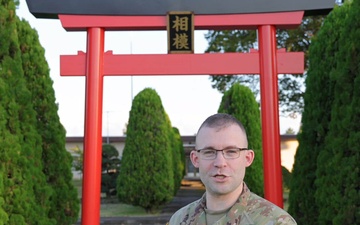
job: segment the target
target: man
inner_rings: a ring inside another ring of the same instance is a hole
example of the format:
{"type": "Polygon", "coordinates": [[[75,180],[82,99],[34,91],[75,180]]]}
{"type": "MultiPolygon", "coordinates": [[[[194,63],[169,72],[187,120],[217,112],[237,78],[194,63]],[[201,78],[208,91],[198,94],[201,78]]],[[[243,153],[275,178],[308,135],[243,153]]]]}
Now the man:
{"type": "Polygon", "coordinates": [[[202,198],[178,210],[170,219],[169,225],[214,225],[232,225],[239,224],[244,225],[248,224],[265,225],[279,225],[281,224],[292,225],[296,224],[295,220],[286,212],[272,203],[252,193],[243,181],[246,168],[252,164],[254,157],[254,151],[249,149],[246,132],[242,124],[237,119],[230,115],[226,114],[216,114],[207,118],[200,127],[197,134],[195,148],[190,154],[190,158],[194,166],[199,169],[199,173],[201,180],[205,186],[206,191],[202,198]]]}

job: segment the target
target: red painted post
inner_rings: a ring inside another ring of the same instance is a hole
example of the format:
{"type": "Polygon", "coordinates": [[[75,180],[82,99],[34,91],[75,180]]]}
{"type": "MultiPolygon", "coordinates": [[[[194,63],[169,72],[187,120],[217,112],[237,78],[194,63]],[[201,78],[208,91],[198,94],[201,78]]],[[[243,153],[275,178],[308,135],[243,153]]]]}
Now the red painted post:
{"type": "Polygon", "coordinates": [[[83,178],[82,199],[82,225],[96,225],[100,224],[100,210],[101,176],[102,146],[102,120],[103,86],[103,68],[104,46],[104,28],[89,28],[87,31],[87,46],[86,69],[86,83],[85,116],[84,145],[84,158],[83,167],[84,174],[83,178]]]}
{"type": "Polygon", "coordinates": [[[278,98],[277,59],[276,54],[277,50],[276,33],[276,27],[273,25],[258,26],[259,57],[260,55],[260,79],[261,101],[262,130],[263,148],[264,181],[265,189],[265,198],[282,208],[283,206],[282,179],[281,166],[280,143],[279,120],[278,98]]]}

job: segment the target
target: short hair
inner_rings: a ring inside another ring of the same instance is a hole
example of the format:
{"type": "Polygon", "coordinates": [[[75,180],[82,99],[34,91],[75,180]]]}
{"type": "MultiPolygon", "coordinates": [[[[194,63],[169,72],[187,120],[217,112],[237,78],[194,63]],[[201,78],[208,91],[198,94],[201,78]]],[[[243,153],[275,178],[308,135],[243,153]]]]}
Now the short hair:
{"type": "Polygon", "coordinates": [[[229,114],[223,113],[218,113],[208,117],[201,125],[197,132],[198,134],[203,127],[218,128],[220,129],[234,124],[239,126],[244,133],[247,140],[247,136],[246,131],[243,125],[238,119],[233,116],[229,114]]]}

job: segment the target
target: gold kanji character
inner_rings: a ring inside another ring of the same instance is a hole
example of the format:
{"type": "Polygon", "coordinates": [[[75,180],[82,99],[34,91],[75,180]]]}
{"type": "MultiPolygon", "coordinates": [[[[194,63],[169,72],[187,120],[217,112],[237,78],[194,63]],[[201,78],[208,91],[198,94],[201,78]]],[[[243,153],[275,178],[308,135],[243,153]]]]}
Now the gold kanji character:
{"type": "Polygon", "coordinates": [[[180,34],[176,34],[175,38],[173,38],[174,41],[173,46],[175,46],[177,50],[178,49],[189,49],[188,42],[188,35],[184,33],[180,34]]]}
{"type": "Polygon", "coordinates": [[[177,32],[180,30],[183,31],[187,31],[188,29],[188,17],[183,17],[175,16],[176,19],[172,21],[174,25],[172,27],[173,29],[174,27],[177,32]]]}

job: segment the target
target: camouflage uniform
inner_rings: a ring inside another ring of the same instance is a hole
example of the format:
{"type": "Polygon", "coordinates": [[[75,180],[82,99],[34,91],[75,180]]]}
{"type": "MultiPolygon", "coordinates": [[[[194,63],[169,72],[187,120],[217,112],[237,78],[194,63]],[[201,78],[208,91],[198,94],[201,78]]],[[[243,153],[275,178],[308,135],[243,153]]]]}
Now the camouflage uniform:
{"type": "MultiPolygon", "coordinates": [[[[262,198],[251,192],[244,182],[244,187],[242,193],[239,198],[231,208],[228,213],[217,222],[216,225],[235,225],[239,224],[244,225],[248,225],[252,224],[257,225],[296,225],[295,221],[287,212],[270,202],[262,198]]],[[[194,202],[193,202],[177,211],[171,218],[168,224],[171,225],[206,225],[205,211],[204,210],[206,203],[205,193],[202,198],[194,202]]]]}

